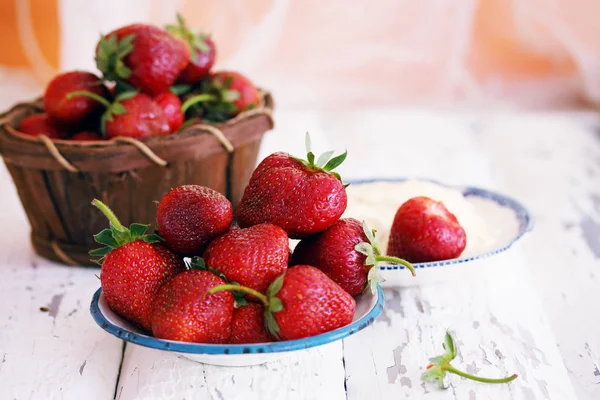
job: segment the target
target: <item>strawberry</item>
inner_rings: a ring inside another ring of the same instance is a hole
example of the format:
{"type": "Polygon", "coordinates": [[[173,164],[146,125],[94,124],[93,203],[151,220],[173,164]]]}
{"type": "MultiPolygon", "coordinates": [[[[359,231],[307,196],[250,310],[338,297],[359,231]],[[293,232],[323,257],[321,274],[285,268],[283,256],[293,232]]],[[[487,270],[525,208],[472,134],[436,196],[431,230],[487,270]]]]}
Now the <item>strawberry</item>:
{"type": "Polygon", "coordinates": [[[232,318],[234,311],[234,299],[232,293],[222,292],[213,294],[209,293],[209,289],[226,283],[221,279],[210,272],[191,269],[176,276],[160,288],[154,300],[152,311],[152,332],[155,337],[170,340],[201,343],[226,343],[230,337],[232,318]]]}
{"type": "Polygon", "coordinates": [[[154,96],[167,91],[190,62],[190,51],[184,42],[174,37],[169,33],[155,26],[142,24],[133,24],[118,29],[101,38],[96,49],[96,64],[106,80],[113,81],[124,81],[145,93],[154,96]]]}
{"type": "Polygon", "coordinates": [[[166,30],[174,36],[186,42],[191,50],[191,59],[189,63],[181,73],[178,78],[178,82],[191,85],[197,83],[203,78],[208,75],[216,59],[216,48],[209,36],[200,32],[192,32],[188,27],[181,15],[177,14],[177,25],[167,25],[166,30]]]}
{"type": "Polygon", "coordinates": [[[184,115],[181,109],[182,104],[178,96],[170,92],[165,92],[155,97],[154,100],[156,103],[162,110],[167,119],[170,129],[170,133],[174,133],[178,131],[181,127],[184,121],[184,115]]]}
{"type": "Polygon", "coordinates": [[[257,107],[260,103],[260,98],[259,91],[249,79],[237,72],[225,71],[213,73],[208,80],[201,85],[201,93],[186,100],[181,108],[184,113],[193,106],[199,105],[193,109],[200,110],[200,114],[202,118],[210,122],[220,122],[225,121],[233,117],[246,110],[257,107]]]}
{"type": "Polygon", "coordinates": [[[236,308],[233,313],[231,334],[229,342],[233,344],[241,344],[260,343],[271,342],[272,339],[267,330],[264,321],[263,307],[259,304],[255,303],[250,303],[247,305],[236,308]]]}
{"type": "Polygon", "coordinates": [[[220,193],[212,189],[197,185],[183,185],[175,188],[168,192],[160,201],[157,211],[157,226],[159,235],[164,238],[166,245],[175,252],[186,255],[192,255],[201,254],[212,239],[228,231],[233,219],[233,211],[231,203],[220,193]]]}
{"type": "Polygon", "coordinates": [[[98,134],[94,132],[88,131],[80,131],[72,136],[69,140],[78,141],[99,141],[104,139],[98,134]]]}
{"type": "Polygon", "coordinates": [[[264,159],[254,171],[237,209],[238,223],[242,228],[265,222],[269,222],[281,226],[291,238],[300,238],[323,231],[335,223],[345,211],[347,203],[346,191],[339,175],[331,171],[344,161],[346,152],[328,161],[333,152],[324,153],[315,164],[315,156],[310,150],[310,140],[307,134],[307,161],[297,159],[286,153],[274,153],[264,159]]]}
{"type": "Polygon", "coordinates": [[[245,229],[233,230],[214,240],[209,246],[204,254],[206,266],[221,273],[231,282],[235,282],[261,292],[265,292],[272,281],[284,272],[287,268],[289,253],[289,241],[286,232],[276,225],[266,223],[253,226],[245,229]]]}
{"type": "Polygon", "coordinates": [[[114,214],[104,203],[96,199],[91,203],[99,208],[110,221],[110,229],[106,229],[94,236],[95,240],[106,247],[91,251],[90,255],[101,258],[95,262],[101,263],[102,268],[100,277],[102,290],[109,308],[117,314],[139,325],[147,331],[151,331],[151,308],[154,297],[162,285],[177,274],[185,270],[185,262],[159,243],[160,237],[153,234],[146,235],[148,225],[132,224],[129,229],[123,226],[114,214]]]}
{"type": "Polygon", "coordinates": [[[308,264],[318,268],[350,294],[354,296],[360,294],[369,286],[374,294],[378,282],[384,281],[378,274],[377,262],[382,261],[390,261],[404,264],[415,275],[414,269],[411,264],[403,260],[390,257],[382,256],[375,238],[375,232],[370,230],[365,223],[361,224],[358,220],[351,218],[341,219],[322,233],[301,240],[295,248],[290,265],[308,264]]]}
{"type": "Polygon", "coordinates": [[[412,262],[424,262],[451,259],[460,256],[466,246],[466,233],[454,215],[447,210],[443,203],[435,201],[427,197],[415,197],[402,204],[397,211],[392,225],[388,247],[388,253],[393,256],[404,258],[412,262]]]}
{"type": "Polygon", "coordinates": [[[291,268],[274,280],[267,290],[266,295],[247,287],[231,284],[222,285],[211,289],[210,293],[226,290],[240,291],[257,297],[263,304],[266,327],[272,336],[281,340],[291,340],[318,335],[344,326],[352,322],[356,306],[354,298],[317,268],[305,264],[291,268]]]}
{"type": "Polygon", "coordinates": [[[108,97],[108,92],[102,83],[101,79],[95,75],[91,73],[79,71],[73,71],[57,75],[47,86],[43,98],[43,102],[45,111],[49,116],[63,124],[73,127],[82,125],[95,117],[100,115],[103,108],[101,104],[88,97],[83,97],[67,98],[69,93],[75,91],[88,91],[104,98],[108,97]]]}
{"type": "Polygon", "coordinates": [[[86,91],[76,91],[68,94],[66,98],[83,97],[87,97],[95,100],[105,106],[106,110],[102,116],[101,121],[101,131],[105,137],[109,139],[120,136],[125,136],[140,139],[144,139],[150,137],[168,135],[170,132],[169,122],[162,109],[148,96],[142,93],[132,92],[126,92],[118,95],[112,103],[105,99],[93,93],[86,91]]]}
{"type": "Polygon", "coordinates": [[[45,113],[40,113],[38,114],[33,114],[23,119],[20,123],[18,130],[21,132],[32,136],[45,135],[52,139],[64,139],[65,135],[60,127],[45,113]]]}

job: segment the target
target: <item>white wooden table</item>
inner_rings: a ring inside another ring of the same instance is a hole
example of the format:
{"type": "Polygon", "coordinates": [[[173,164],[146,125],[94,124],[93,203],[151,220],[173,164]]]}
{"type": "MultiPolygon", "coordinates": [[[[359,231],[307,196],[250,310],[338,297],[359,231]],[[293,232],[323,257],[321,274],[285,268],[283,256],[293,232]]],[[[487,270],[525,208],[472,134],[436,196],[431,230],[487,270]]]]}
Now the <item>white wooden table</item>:
{"type": "Polygon", "coordinates": [[[45,261],[32,252],[29,242],[29,227],[9,176],[2,164],[0,173],[0,399],[242,399],[246,400],[315,399],[480,399],[600,399],[600,121],[592,114],[463,114],[377,109],[357,111],[321,112],[276,112],[277,129],[264,140],[261,157],[279,149],[301,154],[305,130],[311,131],[316,150],[348,148],[349,158],[339,170],[345,178],[412,176],[433,178],[447,183],[480,186],[510,195],[522,201],[535,216],[535,230],[511,250],[466,269],[444,270],[438,280],[418,280],[405,287],[386,291],[386,311],[371,327],[341,342],[293,354],[284,361],[248,368],[226,368],[198,364],[170,354],[131,345],[127,346],[95,325],[87,310],[92,294],[100,286],[94,270],[71,268],[45,261]],[[452,377],[450,389],[441,392],[435,384],[423,384],[419,379],[429,357],[439,354],[445,329],[455,331],[459,347],[456,366],[477,374],[500,377],[515,372],[521,376],[508,385],[487,385],[452,377]],[[40,312],[40,307],[48,307],[50,312],[40,312]]]}

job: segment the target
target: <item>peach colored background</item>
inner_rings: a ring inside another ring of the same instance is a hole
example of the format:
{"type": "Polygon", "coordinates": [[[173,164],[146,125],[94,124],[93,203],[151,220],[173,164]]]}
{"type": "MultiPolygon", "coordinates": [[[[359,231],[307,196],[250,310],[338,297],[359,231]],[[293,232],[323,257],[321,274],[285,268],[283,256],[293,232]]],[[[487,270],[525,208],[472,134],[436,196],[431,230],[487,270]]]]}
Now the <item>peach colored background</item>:
{"type": "Polygon", "coordinates": [[[162,25],[172,20],[179,9],[191,24],[212,32],[219,48],[218,67],[241,70],[260,85],[273,90],[280,106],[333,108],[380,105],[495,107],[580,107],[600,104],[600,0],[431,0],[425,1],[403,0],[220,0],[184,0],[169,2],[158,0],[0,0],[1,30],[6,37],[15,39],[0,58],[0,84],[5,89],[1,104],[16,97],[19,86],[23,93],[35,92],[57,70],[76,68],[93,69],[93,49],[99,33],[129,22],[154,22],[162,25]]]}

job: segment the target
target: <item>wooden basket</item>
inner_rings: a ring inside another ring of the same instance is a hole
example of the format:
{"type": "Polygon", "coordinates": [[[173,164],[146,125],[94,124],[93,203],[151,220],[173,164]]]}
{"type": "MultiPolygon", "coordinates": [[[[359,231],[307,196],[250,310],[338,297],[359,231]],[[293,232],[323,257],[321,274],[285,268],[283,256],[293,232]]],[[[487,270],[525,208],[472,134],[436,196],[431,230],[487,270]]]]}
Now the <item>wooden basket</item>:
{"type": "Polygon", "coordinates": [[[117,138],[103,142],[76,142],[65,140],[51,140],[44,136],[34,137],[20,133],[15,129],[24,117],[43,110],[40,100],[29,103],[18,104],[0,116],[0,152],[16,186],[21,201],[31,225],[31,241],[36,252],[43,257],[71,265],[91,266],[89,250],[97,247],[92,236],[108,226],[105,217],[91,205],[92,198],[98,198],[111,207],[124,224],[136,222],[155,225],[156,204],[172,187],[185,184],[197,184],[213,188],[227,196],[236,207],[255,165],[263,134],[273,128],[272,110],[273,102],[269,93],[263,93],[260,107],[245,112],[222,124],[197,124],[189,126],[177,134],[140,141],[129,138],[117,138]]]}

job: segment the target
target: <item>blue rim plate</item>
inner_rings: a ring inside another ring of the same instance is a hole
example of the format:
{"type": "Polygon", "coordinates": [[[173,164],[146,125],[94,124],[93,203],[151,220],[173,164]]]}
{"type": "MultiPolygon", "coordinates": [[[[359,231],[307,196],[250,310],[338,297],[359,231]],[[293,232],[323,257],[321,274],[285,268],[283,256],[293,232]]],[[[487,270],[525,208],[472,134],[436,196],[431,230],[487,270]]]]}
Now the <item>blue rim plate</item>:
{"type": "MultiPolygon", "coordinates": [[[[240,345],[230,344],[204,344],[173,341],[155,338],[132,330],[114,323],[106,317],[105,312],[110,312],[101,294],[103,289],[98,289],[94,295],[90,307],[91,314],[96,323],[107,332],[127,342],[151,348],[179,353],[221,355],[238,354],[255,354],[288,352],[310,348],[336,341],[356,333],[373,323],[380,314],[384,305],[384,299],[383,290],[378,285],[375,301],[367,312],[347,326],[316,336],[294,340],[268,343],[240,345]]],[[[361,299],[357,297],[357,313],[361,299]]],[[[361,300],[371,302],[374,300],[365,298],[361,300]]],[[[362,296],[374,296],[369,293],[362,296]]]]}
{"type": "MultiPolygon", "coordinates": [[[[404,182],[410,180],[418,180],[433,183],[448,188],[459,190],[466,197],[477,197],[487,199],[495,202],[501,206],[512,210],[519,224],[518,231],[511,241],[503,245],[485,252],[467,257],[462,257],[446,260],[412,264],[416,268],[427,268],[445,266],[463,263],[485,258],[503,252],[511,247],[526,233],[532,231],[534,224],[533,220],[527,209],[518,201],[502,194],[481,188],[468,186],[456,186],[444,184],[434,180],[419,178],[373,178],[361,180],[352,180],[348,182],[353,186],[381,182],[404,182]]],[[[406,269],[402,265],[387,263],[379,263],[379,269],[384,271],[401,270],[406,269]]]]}

